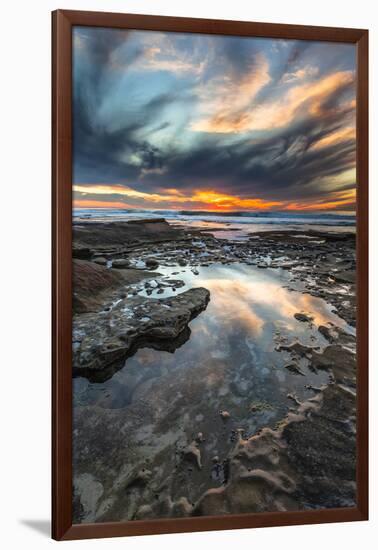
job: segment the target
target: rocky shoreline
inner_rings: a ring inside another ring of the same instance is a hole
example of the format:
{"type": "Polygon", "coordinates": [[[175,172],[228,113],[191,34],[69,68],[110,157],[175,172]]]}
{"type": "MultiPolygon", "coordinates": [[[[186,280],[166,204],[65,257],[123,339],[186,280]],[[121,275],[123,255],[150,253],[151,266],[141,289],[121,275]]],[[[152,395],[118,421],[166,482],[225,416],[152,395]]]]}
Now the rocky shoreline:
{"type": "MultiPolygon", "coordinates": [[[[212,435],[201,430],[203,416],[211,413],[206,391],[216,393],[216,378],[226,366],[219,361],[197,367],[192,373],[180,372],[176,381],[154,393],[151,413],[140,398],[129,408],[104,409],[98,406],[79,406],[74,408],[74,522],[133,520],[150,518],[221,514],[345,506],[353,506],[355,496],[355,335],[339,327],[320,324],[316,328],[324,346],[310,346],[297,340],[289,342],[277,340],[274,344],[276,352],[291,359],[284,367],[294,377],[301,377],[304,368],[329,374],[329,382],[310,389],[313,396],[301,402],[294,393],[287,398],[292,401],[291,411],[273,427],[265,427],[252,434],[234,425],[227,410],[216,411],[208,424],[229,438],[226,456],[211,455],[212,435]],[[181,399],[179,389],[184,380],[189,398],[181,406],[196,418],[197,431],[188,432],[175,422],[176,401],[181,399]],[[150,456],[140,455],[138,447],[151,439],[150,456]],[[201,383],[206,376],[211,382],[207,390],[201,383]]],[[[288,273],[287,290],[321,298],[350,327],[355,327],[355,235],[351,233],[281,230],[251,234],[239,241],[225,241],[220,233],[173,226],[160,219],[112,223],[78,222],[74,227],[73,374],[94,382],[109,380],[138,349],[145,348],[175,352],[191,338],[189,322],[204,311],[213,298],[205,287],[186,288],[181,274],[186,270],[196,277],[202,267],[241,265],[262,270],[282,270],[288,273]]],[[[296,322],[313,326],[312,311],[297,310],[293,316],[296,322]]],[[[270,403],[253,403],[250,415],[258,415],[269,409],[270,403]]]]}
{"type": "Polygon", "coordinates": [[[95,375],[100,372],[102,377],[109,376],[108,371],[109,366],[112,372],[118,366],[122,367],[126,359],[136,352],[139,347],[146,346],[168,351],[172,351],[190,337],[189,322],[205,309],[210,298],[209,290],[202,288],[193,288],[175,297],[160,300],[152,298],[147,299],[137,296],[126,296],[115,301],[112,306],[105,309],[102,315],[95,313],[88,313],[80,316],[75,323],[75,329],[73,335],[73,374],[95,379],[95,375]]]}

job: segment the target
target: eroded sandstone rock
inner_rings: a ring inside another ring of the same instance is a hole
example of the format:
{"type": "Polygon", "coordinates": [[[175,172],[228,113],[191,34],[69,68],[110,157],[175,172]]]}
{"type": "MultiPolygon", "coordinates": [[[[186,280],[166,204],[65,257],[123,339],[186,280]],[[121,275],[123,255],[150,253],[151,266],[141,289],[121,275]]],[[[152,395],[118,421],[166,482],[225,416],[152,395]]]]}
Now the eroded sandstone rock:
{"type": "Polygon", "coordinates": [[[119,362],[121,367],[123,361],[141,346],[151,344],[152,348],[156,342],[167,342],[169,351],[170,343],[179,337],[185,330],[192,319],[207,307],[211,295],[207,289],[199,287],[187,291],[174,297],[163,299],[148,298],[136,296],[119,300],[108,312],[81,315],[74,319],[73,344],[73,368],[74,374],[88,375],[96,371],[101,371],[119,362]]]}

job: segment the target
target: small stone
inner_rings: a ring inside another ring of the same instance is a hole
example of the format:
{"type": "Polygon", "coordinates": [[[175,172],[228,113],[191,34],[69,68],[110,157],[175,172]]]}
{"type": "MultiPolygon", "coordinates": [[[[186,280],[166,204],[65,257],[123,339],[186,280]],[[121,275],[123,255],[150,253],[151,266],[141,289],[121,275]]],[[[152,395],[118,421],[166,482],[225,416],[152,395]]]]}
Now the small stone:
{"type": "Polygon", "coordinates": [[[202,469],[201,457],[201,453],[195,441],[194,440],[191,444],[186,447],[183,452],[184,458],[195,463],[199,469],[202,469]]]}
{"type": "Polygon", "coordinates": [[[294,363],[290,363],[290,364],[285,365],[285,368],[291,372],[291,373],[304,376],[304,374],[300,367],[294,363]]]}
{"type": "Polygon", "coordinates": [[[118,268],[120,269],[129,267],[130,264],[128,260],[124,259],[116,259],[112,261],[112,268],[118,268]]]}
{"type": "Polygon", "coordinates": [[[152,477],[152,472],[149,470],[144,468],[137,472],[136,481],[142,484],[147,484],[151,477],[152,477]]]}
{"type": "Polygon", "coordinates": [[[221,416],[223,420],[228,420],[230,417],[231,416],[229,412],[225,410],[221,410],[223,411],[220,411],[220,416],[221,416]]]}
{"type": "Polygon", "coordinates": [[[294,315],[295,319],[301,322],[311,322],[313,321],[313,317],[304,313],[295,313],[294,315]]]}
{"type": "Polygon", "coordinates": [[[105,266],[107,263],[107,262],[106,258],[102,257],[98,257],[94,259],[93,258],[93,262],[99,265],[101,265],[105,266]]]}
{"type": "Polygon", "coordinates": [[[200,443],[204,441],[203,433],[202,432],[198,432],[197,436],[196,437],[196,441],[200,443]]]}
{"type": "Polygon", "coordinates": [[[157,259],[153,258],[147,258],[145,261],[146,266],[153,269],[158,267],[159,265],[159,263],[157,259]]]}
{"type": "Polygon", "coordinates": [[[236,431],[237,437],[239,441],[243,439],[243,435],[245,431],[243,428],[240,428],[236,429],[236,431]]]}

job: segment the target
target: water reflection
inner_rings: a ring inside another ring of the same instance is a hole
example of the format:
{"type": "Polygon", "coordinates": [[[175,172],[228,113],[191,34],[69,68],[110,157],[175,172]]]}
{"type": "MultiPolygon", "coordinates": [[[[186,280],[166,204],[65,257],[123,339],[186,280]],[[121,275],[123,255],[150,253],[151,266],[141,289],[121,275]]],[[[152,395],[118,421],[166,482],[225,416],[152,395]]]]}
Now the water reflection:
{"type": "MultiPolygon", "coordinates": [[[[186,285],[175,292],[182,292],[194,286],[204,286],[210,290],[211,298],[208,308],[190,323],[192,333],[190,339],[173,354],[149,349],[141,349],[132,357],[127,360],[125,366],[109,380],[100,384],[90,383],[84,378],[74,379],[74,401],[77,406],[91,404],[106,408],[119,408],[131,406],[137,399],[153,400],[157,390],[169,384],[175,392],[185,396],[191,393],[191,377],[200,376],[203,395],[213,400],[214,410],[230,408],[236,422],[245,422],[248,431],[258,427],[259,422],[249,423],[247,410],[252,402],[266,403],[265,414],[261,415],[261,421],[275,421],[284,415],[292,404],[286,396],[289,392],[303,398],[309,395],[308,384],[319,385],[327,380],[328,374],[311,372],[303,359],[301,366],[304,376],[299,376],[289,372],[285,367],[290,358],[287,352],[277,351],[277,343],[289,343],[296,339],[307,345],[323,347],[327,342],[318,331],[318,326],[330,322],[337,325],[347,326],[323,300],[288,288],[291,276],[287,271],[270,269],[262,270],[252,266],[234,264],[229,266],[219,265],[198,268],[198,276],[188,268],[177,273],[177,268],[158,268],[165,278],[182,278],[186,285]],[[302,322],[295,319],[293,314],[304,311],[312,317],[313,322],[302,322]]],[[[151,296],[161,298],[176,294],[168,287],[162,296],[155,293],[151,296]]]]}
{"type": "MultiPolygon", "coordinates": [[[[206,310],[190,323],[191,337],[173,353],[145,348],[138,350],[112,378],[102,383],[91,383],[85,378],[74,378],[74,422],[77,414],[82,419],[93,414],[104,423],[109,422],[109,434],[121,432],[130,452],[122,457],[121,472],[147,467],[156,474],[156,487],[170,479],[173,500],[185,494],[194,503],[207,488],[219,486],[223,480],[222,472],[214,472],[214,456],[219,457],[219,464],[226,460],[235,443],[236,433],[241,429],[247,437],[266,426],[275,427],[298,402],[314,395],[311,386],[320,386],[328,381],[328,372],[311,372],[304,356],[299,362],[301,374],[296,374],[287,368],[291,360],[290,353],[276,349],[281,344],[289,344],[296,339],[311,346],[323,347],[327,343],[318,330],[318,325],[330,322],[350,330],[323,300],[290,288],[290,272],[233,264],[199,267],[197,276],[188,268],[158,268],[167,280],[182,278],[186,285],[175,292],[182,292],[191,287],[205,286],[211,293],[211,300],[206,310]],[[201,446],[202,469],[188,467],[180,458],[178,450],[187,446],[200,431],[205,439],[201,446]],[[313,318],[313,322],[301,322],[294,318],[294,313],[305,311],[313,318]],[[220,411],[227,411],[230,416],[226,423],[221,416],[220,411]]],[[[103,464],[113,464],[119,446],[119,442],[100,447],[103,464]]],[[[167,288],[164,295],[152,294],[159,298],[174,294],[172,288],[167,288]]],[[[97,471],[96,478],[106,485],[107,469],[104,480],[97,471]]],[[[88,442],[87,451],[95,456],[96,452],[88,442]]],[[[89,436],[84,420],[84,433],[89,436]]]]}

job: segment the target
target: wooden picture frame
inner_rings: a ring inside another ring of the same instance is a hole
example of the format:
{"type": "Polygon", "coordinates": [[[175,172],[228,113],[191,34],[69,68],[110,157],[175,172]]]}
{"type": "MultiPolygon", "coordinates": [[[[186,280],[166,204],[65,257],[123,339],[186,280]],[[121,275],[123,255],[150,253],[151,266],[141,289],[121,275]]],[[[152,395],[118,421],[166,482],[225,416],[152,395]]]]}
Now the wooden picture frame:
{"type": "Polygon", "coordinates": [[[53,260],[52,279],[52,374],[53,378],[52,413],[52,537],[57,540],[213,530],[368,520],[368,514],[368,34],[367,30],[215,20],[58,10],[52,13],[52,256],[53,260]],[[72,97],[72,28],[77,25],[129,29],[166,31],[340,42],[355,44],[357,48],[357,293],[357,347],[358,351],[357,394],[357,507],[346,508],[201,517],[145,520],[115,523],[72,524],[72,376],[71,372],[72,290],[72,182],[71,178],[72,156],[72,126],[71,119],[72,97]]]}

